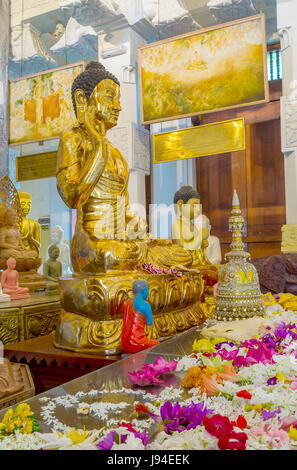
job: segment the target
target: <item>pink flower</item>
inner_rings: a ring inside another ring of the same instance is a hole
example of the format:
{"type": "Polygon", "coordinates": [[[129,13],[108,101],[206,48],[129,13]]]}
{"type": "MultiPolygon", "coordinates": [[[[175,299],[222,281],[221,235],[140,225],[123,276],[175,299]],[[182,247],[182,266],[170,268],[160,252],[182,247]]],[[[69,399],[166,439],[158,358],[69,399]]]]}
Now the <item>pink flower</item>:
{"type": "Polygon", "coordinates": [[[290,426],[293,425],[293,427],[297,428],[297,418],[292,416],[288,416],[283,418],[281,424],[280,429],[285,431],[288,432],[289,432],[290,426]]]}
{"type": "Polygon", "coordinates": [[[297,381],[294,382],[290,385],[290,389],[295,390],[297,390],[297,381]]]}
{"type": "Polygon", "coordinates": [[[288,444],[289,440],[289,438],[288,433],[281,429],[272,429],[267,432],[267,435],[271,438],[269,442],[270,447],[275,447],[280,448],[288,444]]]}
{"type": "Polygon", "coordinates": [[[250,429],[251,434],[255,437],[259,437],[262,436],[266,434],[264,429],[262,428],[260,428],[255,426],[250,429]]]}
{"type": "Polygon", "coordinates": [[[139,370],[132,373],[128,373],[128,377],[133,384],[141,386],[147,386],[153,384],[161,384],[164,382],[157,377],[163,374],[163,373],[175,371],[178,361],[173,361],[169,362],[165,361],[162,357],[158,356],[156,360],[153,364],[146,364],[139,370]]]}

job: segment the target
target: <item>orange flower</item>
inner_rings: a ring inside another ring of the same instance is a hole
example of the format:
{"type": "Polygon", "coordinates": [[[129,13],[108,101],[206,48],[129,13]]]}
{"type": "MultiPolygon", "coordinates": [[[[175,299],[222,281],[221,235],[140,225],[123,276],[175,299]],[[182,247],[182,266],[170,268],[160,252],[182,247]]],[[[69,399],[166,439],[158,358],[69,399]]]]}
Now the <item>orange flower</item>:
{"type": "Polygon", "coordinates": [[[145,405],[141,403],[138,403],[135,408],[137,413],[142,413],[146,414],[150,412],[150,409],[145,405]]]}
{"type": "Polygon", "coordinates": [[[218,394],[217,386],[225,380],[231,381],[233,382],[237,380],[237,376],[235,371],[232,365],[226,365],[222,364],[223,371],[220,371],[214,367],[208,366],[202,368],[197,366],[191,367],[187,372],[184,377],[182,384],[185,388],[200,388],[200,393],[205,393],[210,396],[218,394]]]}
{"type": "Polygon", "coordinates": [[[182,385],[186,388],[191,388],[195,387],[196,388],[200,387],[201,381],[201,368],[197,366],[194,366],[189,368],[189,369],[186,373],[182,382],[182,385]]]}
{"type": "Polygon", "coordinates": [[[223,372],[219,371],[218,372],[218,378],[222,380],[220,381],[224,381],[224,380],[233,382],[237,381],[237,375],[232,365],[224,365],[223,363],[222,368],[223,366],[223,372]]]}

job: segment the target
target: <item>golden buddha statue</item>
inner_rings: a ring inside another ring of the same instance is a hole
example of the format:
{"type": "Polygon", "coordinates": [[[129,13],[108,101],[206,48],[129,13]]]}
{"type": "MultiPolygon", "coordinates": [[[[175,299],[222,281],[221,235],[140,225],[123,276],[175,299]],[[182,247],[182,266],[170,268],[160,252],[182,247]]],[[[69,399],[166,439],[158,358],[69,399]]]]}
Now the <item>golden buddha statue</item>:
{"type": "Polygon", "coordinates": [[[15,211],[11,208],[4,206],[0,206],[0,258],[4,259],[8,259],[9,257],[13,257],[16,259],[22,258],[26,259],[35,258],[38,256],[34,250],[27,250],[22,241],[20,232],[17,226],[17,215],[15,211]]]}
{"type": "Polygon", "coordinates": [[[21,235],[22,241],[27,250],[34,250],[38,255],[40,247],[40,227],[38,222],[34,220],[27,218],[31,208],[31,195],[26,192],[19,192],[19,196],[22,209],[23,218],[22,220],[21,235]]]}
{"type": "Polygon", "coordinates": [[[0,269],[6,269],[6,263],[9,258],[14,258],[16,261],[16,269],[19,273],[19,283],[20,287],[27,287],[32,290],[45,288],[45,283],[43,279],[36,271],[41,264],[41,260],[38,256],[38,252],[34,249],[25,246],[22,239],[20,230],[23,221],[22,210],[18,194],[13,184],[7,176],[3,176],[0,181],[0,269]]]}
{"type": "Polygon", "coordinates": [[[106,134],[109,129],[116,125],[120,110],[120,85],[118,80],[99,63],[91,62],[75,80],[72,86],[73,106],[80,125],[63,132],[60,137],[57,164],[57,189],[68,207],[77,209],[77,222],[71,245],[71,257],[74,275],[60,278],[62,293],[62,311],[56,334],[55,344],[66,349],[94,352],[100,350],[111,353],[120,352],[120,346],[123,304],[131,294],[133,280],[146,277],[150,286],[150,302],[153,312],[163,315],[158,332],[155,322],[151,335],[162,336],[176,331],[177,325],[167,319],[164,312],[186,309],[188,315],[192,305],[197,305],[189,316],[184,315],[182,330],[200,321],[204,314],[199,303],[204,287],[199,269],[202,257],[198,264],[189,251],[169,240],[151,239],[144,221],[130,212],[128,191],[129,167],[124,157],[109,141],[106,134]],[[142,263],[151,263],[164,268],[176,266],[182,267],[185,273],[181,279],[166,275],[151,275],[141,272],[142,263]]]}

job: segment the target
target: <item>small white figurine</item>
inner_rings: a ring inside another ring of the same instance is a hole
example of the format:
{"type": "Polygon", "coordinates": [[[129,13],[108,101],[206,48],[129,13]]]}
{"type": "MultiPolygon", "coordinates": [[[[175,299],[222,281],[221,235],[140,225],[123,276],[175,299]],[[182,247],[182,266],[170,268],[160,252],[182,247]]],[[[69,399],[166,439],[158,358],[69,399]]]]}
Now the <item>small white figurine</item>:
{"type": "MultiPolygon", "coordinates": [[[[58,247],[60,251],[60,255],[59,255],[58,259],[62,264],[62,273],[71,273],[70,264],[69,247],[65,244],[63,242],[64,230],[59,225],[55,225],[57,226],[54,226],[51,232],[51,238],[52,244],[58,247]]],[[[48,249],[49,251],[49,246],[48,249]]]]}
{"type": "Polygon", "coordinates": [[[208,246],[206,250],[206,254],[208,259],[212,264],[217,265],[221,263],[222,259],[221,251],[220,242],[219,238],[210,234],[211,230],[211,226],[208,217],[202,214],[200,214],[195,221],[195,225],[198,230],[205,228],[207,229],[209,234],[208,239],[208,246]]]}

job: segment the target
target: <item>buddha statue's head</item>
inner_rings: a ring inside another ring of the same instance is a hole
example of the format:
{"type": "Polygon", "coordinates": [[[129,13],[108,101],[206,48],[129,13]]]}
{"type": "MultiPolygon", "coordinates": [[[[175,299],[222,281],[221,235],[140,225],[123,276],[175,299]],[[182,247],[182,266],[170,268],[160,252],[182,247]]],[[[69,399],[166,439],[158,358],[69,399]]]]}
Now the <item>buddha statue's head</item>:
{"type": "Polygon", "coordinates": [[[15,258],[14,258],[11,257],[7,259],[6,264],[8,269],[13,270],[14,270],[16,266],[16,262],[15,258]]]}
{"type": "Polygon", "coordinates": [[[51,232],[51,239],[54,245],[61,244],[63,237],[64,232],[62,228],[58,225],[54,226],[51,232]]]}
{"type": "Polygon", "coordinates": [[[15,227],[17,226],[18,218],[16,211],[13,209],[5,206],[1,206],[0,211],[0,225],[2,226],[11,227],[15,227]]]}
{"type": "Polygon", "coordinates": [[[200,196],[198,192],[193,188],[189,185],[184,185],[175,193],[174,198],[174,203],[177,210],[177,214],[180,218],[182,216],[191,220],[196,219],[201,212],[200,196]]]}
{"type": "Polygon", "coordinates": [[[19,196],[22,209],[23,216],[25,217],[29,214],[31,207],[31,196],[29,193],[25,192],[19,192],[19,196]]]}
{"type": "Polygon", "coordinates": [[[120,84],[117,78],[105,69],[105,68],[100,62],[90,62],[86,67],[85,71],[78,75],[74,81],[72,87],[72,98],[74,109],[78,120],[82,125],[85,121],[87,111],[93,110],[94,114],[94,118],[104,124],[106,131],[117,124],[119,114],[121,110],[120,101],[120,84]]]}
{"type": "Polygon", "coordinates": [[[143,279],[139,279],[133,282],[133,292],[135,296],[139,296],[140,295],[145,301],[148,297],[149,293],[149,285],[147,281],[143,279]]]}
{"type": "Polygon", "coordinates": [[[55,245],[51,245],[48,249],[48,253],[51,260],[55,260],[54,261],[58,259],[60,252],[59,247],[55,245]]]}

